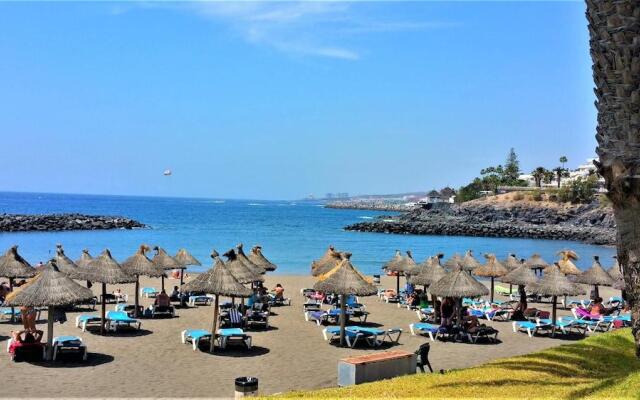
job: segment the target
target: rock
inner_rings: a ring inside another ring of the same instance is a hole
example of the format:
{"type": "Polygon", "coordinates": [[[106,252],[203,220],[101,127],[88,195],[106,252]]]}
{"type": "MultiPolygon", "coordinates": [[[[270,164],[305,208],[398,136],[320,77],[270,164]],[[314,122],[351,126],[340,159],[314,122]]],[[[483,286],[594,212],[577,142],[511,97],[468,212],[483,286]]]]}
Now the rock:
{"type": "Polygon", "coordinates": [[[145,228],[146,225],[131,219],[118,216],[97,216],[77,214],[26,215],[1,214],[0,217],[0,232],[39,231],[59,231],[82,230],[96,230],[145,228]]]}

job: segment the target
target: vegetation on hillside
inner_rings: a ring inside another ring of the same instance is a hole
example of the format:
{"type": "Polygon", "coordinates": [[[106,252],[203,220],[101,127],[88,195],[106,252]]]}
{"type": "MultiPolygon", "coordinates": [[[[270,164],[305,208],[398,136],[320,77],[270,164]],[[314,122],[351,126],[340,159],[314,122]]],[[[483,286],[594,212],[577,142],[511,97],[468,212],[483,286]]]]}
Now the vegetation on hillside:
{"type": "Polygon", "coordinates": [[[282,397],[293,398],[422,398],[455,399],[470,398],[495,399],[637,399],[640,392],[640,361],[634,356],[634,344],[630,329],[622,329],[539,352],[521,356],[497,360],[477,367],[451,371],[444,374],[419,374],[355,386],[314,391],[285,393],[282,397]]]}

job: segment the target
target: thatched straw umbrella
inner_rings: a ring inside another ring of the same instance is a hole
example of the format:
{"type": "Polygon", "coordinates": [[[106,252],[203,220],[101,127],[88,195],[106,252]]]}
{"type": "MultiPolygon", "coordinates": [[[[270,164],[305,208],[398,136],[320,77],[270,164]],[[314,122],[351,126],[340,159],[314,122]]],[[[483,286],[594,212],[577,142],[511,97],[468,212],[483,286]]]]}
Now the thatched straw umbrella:
{"type": "Polygon", "coordinates": [[[561,258],[557,263],[559,267],[561,272],[566,275],[578,275],[582,273],[575,265],[571,260],[578,260],[578,257],[576,253],[570,250],[563,250],[558,253],[561,258]]]}
{"type": "MultiPolygon", "coordinates": [[[[515,254],[512,253],[508,255],[508,256],[503,262],[502,264],[510,271],[512,271],[518,268],[523,262],[517,258],[515,254]]],[[[512,290],[512,284],[510,284],[509,291],[511,294],[512,290]]]]}
{"type": "Polygon", "coordinates": [[[65,255],[64,250],[61,244],[56,244],[56,254],[55,258],[57,267],[59,271],[65,274],[70,277],[72,276],[75,271],[78,267],[74,262],[65,255]]]}
{"type": "Polygon", "coordinates": [[[240,297],[247,297],[251,295],[252,291],[241,284],[234,276],[222,260],[218,257],[218,253],[214,250],[211,255],[214,260],[214,266],[208,271],[200,275],[195,279],[184,285],[185,290],[201,291],[215,295],[214,304],[214,313],[212,325],[212,338],[210,342],[210,352],[214,352],[215,335],[216,335],[219,306],[219,296],[240,297]]]}
{"type": "Polygon", "coordinates": [[[318,276],[326,273],[333,269],[341,260],[340,253],[336,251],[334,247],[330,245],[324,255],[319,259],[312,262],[311,266],[311,270],[312,276],[318,276]]]}
{"type": "Polygon", "coordinates": [[[237,255],[234,249],[232,249],[223,254],[228,259],[225,263],[226,266],[232,274],[240,283],[245,284],[252,283],[258,281],[264,282],[264,276],[256,273],[246,267],[246,266],[242,261],[238,259],[237,255]]]}
{"type": "Polygon", "coordinates": [[[189,253],[186,249],[182,248],[175,254],[174,258],[178,263],[181,267],[180,268],[180,285],[182,286],[184,282],[184,272],[187,266],[201,266],[201,263],[194,256],[189,253]]]}
{"type": "Polygon", "coordinates": [[[462,260],[461,264],[464,269],[465,270],[470,272],[481,266],[481,264],[473,255],[473,254],[472,250],[468,250],[462,260]]]}
{"type": "Polygon", "coordinates": [[[521,263],[520,266],[507,274],[501,277],[500,280],[511,285],[517,285],[520,296],[520,302],[525,303],[526,301],[526,297],[525,286],[533,285],[537,283],[537,278],[533,270],[523,263],[521,263]]]}
{"type": "Polygon", "coordinates": [[[247,256],[250,261],[266,270],[268,272],[275,271],[277,268],[277,266],[268,260],[262,253],[262,247],[259,245],[255,245],[251,250],[249,255],[247,256]]]}
{"type": "Polygon", "coordinates": [[[545,274],[537,283],[531,286],[532,292],[545,296],[552,296],[552,320],[555,324],[556,320],[557,296],[566,296],[584,294],[584,289],[568,280],[566,276],[562,273],[557,265],[551,265],[545,269],[545,274]]]}
{"type": "Polygon", "coordinates": [[[243,250],[243,244],[241,243],[236,246],[236,254],[238,259],[250,270],[255,274],[259,275],[263,275],[267,272],[265,269],[255,264],[249,260],[243,250]]]}
{"type": "MultiPolygon", "coordinates": [[[[427,287],[442,279],[448,272],[440,265],[440,260],[443,256],[443,254],[438,254],[438,255],[430,257],[422,264],[423,266],[419,274],[410,276],[409,278],[409,282],[415,285],[424,285],[425,293],[426,295],[427,287]]],[[[440,321],[440,311],[436,304],[437,296],[431,292],[432,302],[434,307],[436,323],[440,321]]]]}
{"type": "Polygon", "coordinates": [[[134,255],[125,260],[121,265],[125,273],[135,277],[135,310],[134,312],[136,317],[138,316],[139,298],[139,276],[146,276],[154,278],[160,277],[164,275],[164,271],[160,269],[144,254],[151,249],[148,245],[142,244],[134,255]]]}
{"type": "MultiPolygon", "coordinates": [[[[84,279],[80,277],[82,271],[87,268],[90,262],[94,258],[90,254],[88,249],[83,249],[81,255],[79,259],[74,262],[78,268],[78,269],[72,272],[73,273],[69,276],[73,279],[84,279]]],[[[91,288],[91,282],[87,280],[86,283],[87,288],[91,288]]]]}
{"type": "Polygon", "coordinates": [[[594,261],[591,268],[583,272],[575,278],[575,282],[580,283],[586,284],[594,286],[594,298],[599,297],[599,285],[608,286],[612,286],[615,282],[613,278],[604,270],[599,261],[599,257],[594,255],[594,261]]]}
{"type": "Polygon", "coordinates": [[[490,302],[493,302],[494,298],[494,278],[499,277],[506,275],[509,271],[499,262],[494,254],[485,254],[485,257],[487,260],[486,264],[480,266],[474,269],[473,272],[474,275],[486,277],[490,277],[491,282],[490,291],[490,302]]]}
{"type": "MultiPolygon", "coordinates": [[[[34,276],[36,272],[26,260],[19,255],[17,250],[18,246],[15,245],[10,248],[7,251],[3,256],[0,256],[0,277],[7,278],[9,279],[10,290],[13,291],[13,287],[14,279],[21,278],[29,278],[34,276]]],[[[10,321],[13,324],[15,311],[12,306],[10,321]]]]}
{"type": "Polygon", "coordinates": [[[15,291],[8,295],[5,301],[8,305],[15,306],[40,307],[48,307],[47,360],[51,360],[52,356],[53,328],[55,307],[65,306],[78,303],[93,298],[93,293],[88,289],[81,286],[68,277],[58,269],[56,260],[52,259],[40,273],[33,278],[26,284],[15,291]]]}
{"type": "Polygon", "coordinates": [[[625,290],[624,278],[622,268],[618,261],[617,256],[613,256],[614,260],[614,264],[606,271],[611,276],[614,281],[612,288],[623,291],[625,290]]]}
{"type": "Polygon", "coordinates": [[[102,284],[101,293],[102,293],[101,304],[101,334],[105,334],[106,293],[106,284],[123,284],[136,282],[136,277],[130,275],[125,272],[117,262],[113,259],[109,250],[105,249],[101,254],[90,262],[84,273],[85,278],[92,282],[97,282],[102,284]]]}
{"type": "Polygon", "coordinates": [[[525,265],[527,265],[527,266],[535,271],[539,271],[541,274],[541,271],[545,268],[549,266],[549,264],[538,254],[533,254],[530,258],[525,261],[525,265]]]}
{"type": "MultiPolygon", "coordinates": [[[[156,245],[153,249],[156,253],[152,260],[156,267],[164,271],[169,270],[178,269],[181,267],[180,264],[163,249],[156,245]]],[[[164,278],[165,278],[164,272],[161,278],[161,289],[164,290],[165,288],[164,278]]]]}
{"type": "Polygon", "coordinates": [[[400,290],[400,276],[404,274],[408,276],[412,274],[416,274],[419,273],[419,267],[413,259],[411,252],[407,250],[407,255],[403,257],[399,251],[400,250],[396,250],[396,254],[390,261],[385,264],[383,268],[388,272],[396,272],[396,293],[399,294],[400,290]]]}
{"type": "Polygon", "coordinates": [[[454,270],[458,265],[462,263],[463,258],[461,257],[459,253],[456,253],[444,263],[444,267],[448,270],[454,270]]]}
{"type": "Polygon", "coordinates": [[[462,320],[462,299],[465,297],[477,297],[489,294],[489,290],[469,274],[469,272],[463,270],[462,265],[460,265],[451,272],[430,286],[430,292],[434,295],[442,297],[449,297],[457,299],[457,303],[458,325],[462,320]]]}
{"type": "Polygon", "coordinates": [[[340,345],[344,347],[345,339],[346,313],[346,296],[350,295],[363,296],[369,296],[377,293],[377,288],[373,285],[371,280],[358,271],[350,262],[351,253],[342,253],[343,260],[329,272],[319,277],[319,281],[314,284],[314,289],[323,292],[336,294],[340,296],[340,345]]]}

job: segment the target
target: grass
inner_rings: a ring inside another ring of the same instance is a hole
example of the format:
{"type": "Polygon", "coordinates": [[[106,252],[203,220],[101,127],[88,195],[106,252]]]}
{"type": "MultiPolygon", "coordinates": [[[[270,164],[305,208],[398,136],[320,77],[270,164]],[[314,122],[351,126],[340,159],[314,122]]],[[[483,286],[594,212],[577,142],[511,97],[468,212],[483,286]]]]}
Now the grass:
{"type": "Polygon", "coordinates": [[[451,371],[444,374],[419,374],[355,386],[302,392],[290,392],[279,396],[287,398],[409,398],[454,399],[468,398],[491,399],[640,399],[640,360],[635,357],[633,341],[629,328],[591,337],[581,341],[522,356],[501,359],[476,367],[451,371]]]}

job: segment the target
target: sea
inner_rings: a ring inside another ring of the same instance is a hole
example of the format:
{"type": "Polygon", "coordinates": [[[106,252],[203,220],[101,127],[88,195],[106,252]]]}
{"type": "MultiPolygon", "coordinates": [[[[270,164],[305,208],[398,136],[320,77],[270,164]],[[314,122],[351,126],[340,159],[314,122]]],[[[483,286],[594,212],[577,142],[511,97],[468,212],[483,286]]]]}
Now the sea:
{"type": "Polygon", "coordinates": [[[18,244],[20,254],[32,264],[48,260],[54,254],[56,244],[62,244],[67,255],[75,261],[85,247],[95,256],[107,247],[116,259],[121,261],[134,253],[140,244],[158,245],[173,255],[179,248],[187,248],[203,265],[199,267],[190,267],[190,271],[199,272],[208,269],[212,263],[210,255],[214,248],[221,254],[243,242],[247,254],[253,245],[260,244],[266,257],[278,266],[276,274],[309,274],[311,262],[323,255],[329,245],[334,245],[339,250],[351,252],[353,264],[366,274],[379,274],[383,264],[393,256],[396,249],[411,250],[417,262],[437,253],[444,253],[446,258],[470,249],[481,262],[484,253],[495,253],[501,260],[511,252],[524,259],[537,252],[548,262],[558,259],[557,252],[564,249],[574,250],[581,258],[575,264],[584,270],[592,264],[592,256],[599,255],[604,267],[612,266],[615,248],[568,241],[453,236],[413,235],[353,232],[342,229],[347,225],[395,213],[360,210],[330,209],[318,202],[146,197],[127,196],[24,193],[0,192],[0,213],[37,214],[62,213],[78,213],[98,215],[120,215],[145,223],[149,228],[129,230],[0,233],[0,251],[18,244]]]}

